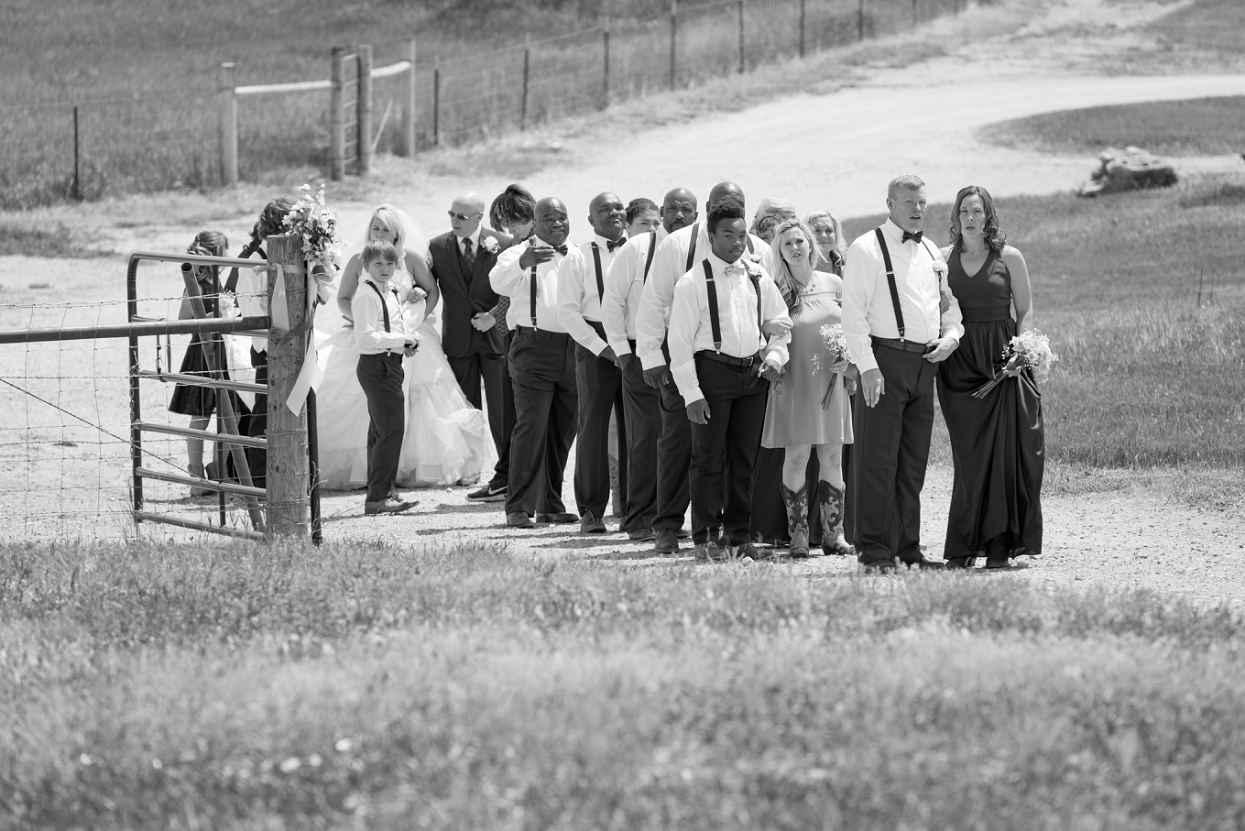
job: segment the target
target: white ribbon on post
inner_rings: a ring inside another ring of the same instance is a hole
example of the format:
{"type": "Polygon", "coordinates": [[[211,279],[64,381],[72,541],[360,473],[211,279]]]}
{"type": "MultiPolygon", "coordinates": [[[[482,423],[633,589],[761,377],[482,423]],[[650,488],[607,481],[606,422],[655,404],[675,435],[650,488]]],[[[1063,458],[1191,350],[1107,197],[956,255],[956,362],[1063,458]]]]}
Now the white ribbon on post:
{"type": "MultiPolygon", "coordinates": [[[[315,352],[315,342],[312,325],[317,294],[317,286],[311,268],[307,268],[305,276],[306,282],[306,303],[304,331],[306,335],[306,349],[298,375],[284,404],[295,416],[299,413],[306,399],[309,390],[318,385],[323,375],[323,369],[318,365],[315,352]]],[[[273,328],[287,332],[291,331],[289,304],[289,298],[285,290],[283,269],[280,263],[275,264],[276,272],[271,305],[271,320],[273,328]]]]}

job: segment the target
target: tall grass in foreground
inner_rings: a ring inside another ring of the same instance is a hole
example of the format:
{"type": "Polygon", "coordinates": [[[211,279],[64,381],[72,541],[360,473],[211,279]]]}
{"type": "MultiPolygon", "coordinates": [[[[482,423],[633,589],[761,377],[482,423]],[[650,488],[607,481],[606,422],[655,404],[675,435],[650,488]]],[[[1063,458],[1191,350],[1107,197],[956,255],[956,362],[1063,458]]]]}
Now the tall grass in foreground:
{"type": "MultiPolygon", "coordinates": [[[[1049,336],[1060,358],[1043,390],[1047,458],[1056,462],[1107,468],[1186,466],[1231,468],[1245,465],[1245,280],[1239,265],[1239,229],[1245,226],[1245,184],[1213,178],[1188,180],[1173,188],[1080,200],[1071,194],[1003,199],[997,202],[1008,238],[1026,257],[1034,292],[1034,324],[1049,336]]],[[[925,226],[932,239],[947,243],[950,204],[936,204],[928,209],[925,226]]],[[[879,216],[847,222],[849,239],[878,223],[879,216]]]]}
{"type": "Polygon", "coordinates": [[[517,560],[497,550],[442,549],[417,552],[349,545],[318,548],[200,547],[0,550],[0,826],[123,828],[207,827],[528,828],[1233,828],[1245,820],[1239,783],[1245,775],[1245,671],[1236,616],[1142,593],[1053,592],[1004,577],[796,580],[774,568],[624,568],[517,560]]]}

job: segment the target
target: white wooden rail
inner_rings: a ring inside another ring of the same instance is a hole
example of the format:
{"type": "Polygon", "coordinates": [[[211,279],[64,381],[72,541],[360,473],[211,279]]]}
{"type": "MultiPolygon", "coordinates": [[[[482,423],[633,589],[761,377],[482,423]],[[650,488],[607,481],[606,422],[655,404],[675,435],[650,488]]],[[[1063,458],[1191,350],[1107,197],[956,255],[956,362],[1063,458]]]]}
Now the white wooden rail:
{"type": "Polygon", "coordinates": [[[238,184],[238,99],[258,96],[330,91],[328,115],[332,140],[330,174],[332,179],[341,180],[345,170],[345,130],[353,125],[357,139],[353,142],[354,156],[360,175],[367,175],[376,138],[372,136],[372,79],[404,76],[403,103],[400,125],[402,140],[401,154],[410,157],[414,155],[416,144],[416,46],[413,38],[409,44],[409,58],[384,67],[371,68],[371,46],[360,45],[355,55],[346,56],[343,49],[333,49],[331,79],[286,83],[237,86],[235,80],[235,63],[222,63],[218,78],[218,98],[220,129],[220,157],[222,180],[229,187],[238,184]],[[356,116],[352,125],[345,124],[342,68],[338,62],[352,58],[358,62],[356,116]]]}

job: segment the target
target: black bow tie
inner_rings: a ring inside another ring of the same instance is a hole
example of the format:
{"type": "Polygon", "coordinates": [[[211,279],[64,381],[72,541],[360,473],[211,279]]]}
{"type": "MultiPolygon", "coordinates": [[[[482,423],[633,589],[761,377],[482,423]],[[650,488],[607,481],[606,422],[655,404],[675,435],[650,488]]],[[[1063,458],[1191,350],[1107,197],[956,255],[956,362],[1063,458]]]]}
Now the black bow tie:
{"type": "Polygon", "coordinates": [[[554,246],[554,250],[563,256],[566,256],[568,252],[568,247],[565,245],[561,246],[554,246]]]}
{"type": "Polygon", "coordinates": [[[624,233],[617,241],[607,241],[607,246],[608,252],[612,252],[617,248],[623,245],[627,241],[627,237],[624,233]]]}
{"type": "Polygon", "coordinates": [[[920,231],[913,233],[905,231],[901,240],[901,244],[905,243],[910,240],[914,240],[918,244],[922,243],[923,232],[920,231]]]}

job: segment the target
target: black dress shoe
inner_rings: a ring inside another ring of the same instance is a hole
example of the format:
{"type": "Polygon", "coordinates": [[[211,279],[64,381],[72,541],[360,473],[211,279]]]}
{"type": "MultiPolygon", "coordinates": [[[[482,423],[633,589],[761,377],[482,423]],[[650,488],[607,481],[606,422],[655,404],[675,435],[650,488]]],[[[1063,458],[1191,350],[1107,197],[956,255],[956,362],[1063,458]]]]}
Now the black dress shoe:
{"type": "Polygon", "coordinates": [[[948,570],[958,570],[973,569],[975,562],[975,557],[971,556],[958,556],[945,559],[945,568],[948,570]]]}
{"type": "Polygon", "coordinates": [[[534,520],[538,523],[568,524],[577,522],[580,519],[576,515],[568,512],[561,512],[557,513],[537,513],[534,520]]]}
{"type": "Polygon", "coordinates": [[[890,559],[883,559],[861,564],[865,574],[880,575],[896,573],[896,566],[894,561],[890,559]]]}
{"type": "Polygon", "coordinates": [[[583,516],[580,520],[580,532],[584,534],[606,534],[608,530],[602,519],[595,517],[591,510],[585,512],[583,516]]]}
{"type": "Polygon", "coordinates": [[[929,560],[922,555],[919,559],[911,561],[905,561],[904,563],[909,569],[928,570],[942,570],[946,568],[945,562],[929,560]]]}
{"type": "Polygon", "coordinates": [[[536,524],[532,520],[527,513],[521,512],[511,512],[506,515],[506,526],[513,528],[534,528],[536,524]]]}

